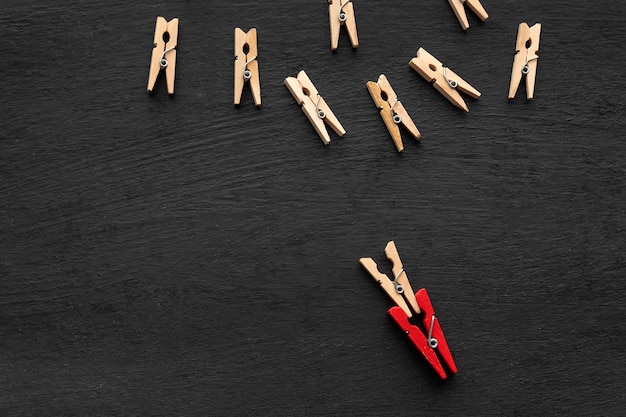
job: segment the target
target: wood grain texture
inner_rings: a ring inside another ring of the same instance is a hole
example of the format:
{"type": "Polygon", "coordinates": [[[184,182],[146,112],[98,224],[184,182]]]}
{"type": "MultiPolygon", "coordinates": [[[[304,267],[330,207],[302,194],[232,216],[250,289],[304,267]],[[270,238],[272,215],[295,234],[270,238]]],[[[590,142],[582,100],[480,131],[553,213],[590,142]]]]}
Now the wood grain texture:
{"type": "Polygon", "coordinates": [[[4,416],[407,415],[526,415],[619,416],[625,408],[626,276],[624,99],[624,2],[482,0],[490,18],[484,23],[470,12],[470,28],[464,33],[447,2],[355,2],[360,46],[355,52],[343,31],[336,53],[330,52],[327,1],[68,1],[5,1],[0,20],[2,75],[0,147],[0,414],[4,416]],[[427,287],[460,372],[443,384],[385,313],[392,304],[357,262],[371,255],[385,271],[383,247],[394,239],[414,288],[427,287]],[[282,82],[304,68],[348,131],[325,148],[282,82]],[[453,106],[406,64],[422,45],[483,93],[467,114],[453,106]],[[246,89],[240,108],[232,108],[233,28],[257,28],[264,107],[258,111],[246,89]],[[384,72],[423,135],[421,142],[406,140],[404,153],[398,154],[364,84],[384,72]],[[151,96],[145,92],[155,19],[179,17],[175,97],[169,98],[162,78],[151,96]],[[535,100],[527,103],[523,86],[511,102],[507,94],[518,23],[542,23],[535,100]]]}

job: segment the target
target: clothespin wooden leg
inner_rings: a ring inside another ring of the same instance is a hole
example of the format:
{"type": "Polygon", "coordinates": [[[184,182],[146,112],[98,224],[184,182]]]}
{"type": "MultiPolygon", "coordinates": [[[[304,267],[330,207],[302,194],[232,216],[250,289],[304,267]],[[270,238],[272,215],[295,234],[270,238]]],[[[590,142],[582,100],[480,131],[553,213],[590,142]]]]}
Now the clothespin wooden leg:
{"type": "Polygon", "coordinates": [[[255,59],[248,64],[248,69],[251,73],[251,77],[248,82],[249,83],[255,105],[255,106],[260,107],[261,105],[261,91],[260,84],[259,63],[257,59],[255,59]]]}
{"type": "Polygon", "coordinates": [[[424,326],[429,333],[431,340],[429,340],[429,344],[434,345],[444,362],[452,373],[457,373],[458,371],[445,337],[438,318],[435,315],[434,309],[427,292],[425,288],[421,288],[415,295],[416,299],[424,314],[423,321],[424,326]],[[434,344],[430,341],[435,340],[434,344]]]}
{"type": "Polygon", "coordinates": [[[169,39],[165,46],[165,51],[167,51],[164,57],[168,62],[165,70],[168,92],[169,96],[174,94],[175,73],[177,53],[176,46],[177,46],[178,30],[178,19],[174,19],[168,23],[167,28],[169,39]]]}
{"type": "Polygon", "coordinates": [[[245,55],[240,54],[239,49],[242,49],[246,42],[246,34],[241,28],[235,28],[234,35],[235,61],[234,59],[234,100],[233,98],[234,105],[239,105],[241,101],[245,81],[242,75],[246,64],[245,59],[245,55]]]}
{"type": "Polygon", "coordinates": [[[147,88],[147,92],[152,92],[156,83],[156,81],[161,69],[160,64],[161,55],[165,49],[164,46],[163,33],[167,32],[167,22],[164,17],[158,16],[156,20],[152,54],[147,88]]]}
{"type": "Polygon", "coordinates": [[[350,2],[344,5],[344,10],[346,13],[347,18],[345,24],[352,48],[356,49],[359,45],[358,35],[357,33],[355,16],[353,4],[350,0],[350,2]]]}
{"type": "Polygon", "coordinates": [[[530,70],[526,76],[526,88],[527,100],[531,100],[534,99],[534,94],[536,78],[537,67],[538,61],[536,58],[535,60],[529,61],[527,65],[530,70]]]}
{"type": "Polygon", "coordinates": [[[466,0],[465,2],[467,5],[479,18],[483,22],[487,20],[489,16],[487,12],[481,3],[480,0],[466,0]]]}
{"type": "Polygon", "coordinates": [[[330,4],[329,7],[329,20],[330,30],[331,44],[331,48],[334,52],[337,49],[340,32],[341,24],[337,17],[339,12],[339,8],[338,3],[341,0],[328,0],[330,4]]]}

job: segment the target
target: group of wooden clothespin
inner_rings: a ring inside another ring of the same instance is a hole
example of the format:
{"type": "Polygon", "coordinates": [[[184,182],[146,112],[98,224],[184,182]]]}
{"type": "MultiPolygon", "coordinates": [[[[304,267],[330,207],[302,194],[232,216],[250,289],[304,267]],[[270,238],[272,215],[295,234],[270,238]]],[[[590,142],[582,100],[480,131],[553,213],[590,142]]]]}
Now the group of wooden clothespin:
{"type": "MultiPolygon", "coordinates": [[[[416,55],[408,64],[455,106],[467,112],[469,108],[460,93],[476,98],[480,97],[481,93],[420,46],[416,55]]],[[[346,131],[303,69],[296,77],[287,77],[284,82],[324,143],[330,143],[330,136],[326,128],[325,122],[341,137],[346,131]]],[[[234,96],[234,105],[240,104],[245,84],[249,85],[256,106],[261,107],[261,95],[256,27],[247,32],[235,27],[234,96]]],[[[367,81],[367,88],[399,152],[404,149],[399,126],[403,126],[418,141],[421,137],[419,130],[398,98],[385,75],[381,74],[376,82],[367,81]]],[[[538,22],[530,28],[525,22],[519,25],[508,97],[513,99],[522,80],[525,75],[527,99],[533,99],[541,26],[538,22]]],[[[168,22],[165,18],[158,16],[156,23],[153,48],[147,90],[151,92],[161,71],[165,72],[168,93],[173,96],[179,19],[175,18],[168,22]]],[[[341,27],[345,27],[353,49],[359,46],[353,2],[349,0],[328,0],[330,28],[331,50],[337,50],[341,27]]],[[[479,0],[448,0],[464,31],[470,28],[464,6],[469,7],[484,22],[489,16],[479,0]]]]}
{"type": "MultiPolygon", "coordinates": [[[[423,288],[414,293],[394,242],[390,241],[385,248],[385,254],[392,263],[393,279],[381,272],[373,258],[361,258],[360,263],[397,305],[387,310],[391,317],[425,358],[440,378],[446,379],[448,375],[442,364],[453,374],[458,371],[427,291],[423,288]],[[415,314],[421,316],[424,331],[411,321],[415,314]]],[[[284,83],[302,109],[325,145],[331,142],[326,123],[340,136],[345,135],[346,131],[308,76],[302,69],[295,77],[286,77],[284,83]]],[[[470,112],[460,92],[476,99],[482,94],[420,46],[415,57],[410,60],[409,66],[415,70],[457,108],[470,112]]],[[[249,86],[256,106],[261,107],[261,96],[256,28],[252,28],[247,32],[235,27],[234,38],[234,105],[240,104],[245,84],[249,86]]],[[[366,86],[399,152],[404,150],[400,129],[400,124],[418,141],[421,137],[420,132],[399,99],[385,75],[381,74],[376,81],[367,81],[366,86]]],[[[511,75],[508,97],[513,99],[525,75],[527,99],[533,99],[536,75],[541,23],[530,26],[522,22],[518,28],[515,53],[511,75]]],[[[168,93],[173,96],[179,19],[175,18],[169,21],[159,15],[156,23],[147,90],[152,93],[159,74],[165,72],[168,93]]],[[[345,27],[353,49],[359,46],[353,5],[351,0],[329,0],[331,50],[337,50],[341,26],[345,27]]],[[[467,30],[469,25],[464,6],[469,7],[483,22],[489,17],[479,0],[448,0],[463,29],[467,30]]]]}
{"type": "Polygon", "coordinates": [[[441,379],[447,379],[447,374],[441,362],[445,364],[450,373],[457,373],[457,369],[439,321],[436,315],[426,289],[422,288],[414,293],[400,258],[394,241],[389,241],[385,248],[386,257],[392,262],[393,280],[386,274],[380,272],[376,263],[372,258],[361,258],[360,263],[371,276],[381,287],[396,305],[388,310],[390,316],[429,363],[441,379]],[[425,332],[410,321],[415,314],[420,316],[425,332]]]}

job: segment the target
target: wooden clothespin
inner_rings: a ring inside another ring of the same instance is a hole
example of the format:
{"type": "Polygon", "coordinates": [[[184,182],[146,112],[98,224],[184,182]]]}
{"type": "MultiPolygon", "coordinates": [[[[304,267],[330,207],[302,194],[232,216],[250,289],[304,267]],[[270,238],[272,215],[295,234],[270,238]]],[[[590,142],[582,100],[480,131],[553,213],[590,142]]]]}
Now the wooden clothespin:
{"type": "Polygon", "coordinates": [[[389,241],[384,250],[386,256],[392,263],[392,271],[394,275],[393,281],[385,274],[380,272],[376,263],[372,258],[361,258],[360,263],[379,284],[386,293],[403,311],[410,319],[413,315],[407,301],[415,313],[420,314],[420,309],[398,253],[397,248],[394,241],[389,241]]]}
{"type": "Polygon", "coordinates": [[[378,266],[372,258],[361,258],[359,262],[397,305],[387,310],[392,318],[426,359],[441,379],[446,379],[447,375],[439,358],[444,362],[451,373],[457,373],[457,369],[440,324],[426,290],[423,288],[414,293],[411,287],[401,261],[394,242],[390,240],[385,249],[385,254],[392,263],[393,280],[378,270],[378,266]],[[425,333],[418,327],[410,322],[409,318],[413,317],[413,313],[422,315],[422,321],[425,333]]]}
{"type": "Polygon", "coordinates": [[[257,107],[261,106],[261,99],[260,80],[258,64],[257,31],[255,27],[246,32],[239,28],[235,28],[234,37],[234,48],[235,52],[234,71],[234,105],[239,105],[242,97],[243,89],[245,84],[249,83],[255,104],[257,107]]]}
{"type": "Polygon", "coordinates": [[[404,148],[401,136],[399,125],[403,125],[411,134],[415,139],[419,140],[422,136],[405,109],[392,88],[385,75],[381,74],[376,82],[368,81],[366,85],[374,102],[379,110],[382,118],[396,146],[398,152],[402,152],[404,148]]]}
{"type": "Polygon", "coordinates": [[[353,48],[357,48],[359,44],[353,5],[351,0],[328,0],[329,4],[330,36],[331,34],[331,47],[333,51],[337,49],[341,26],[345,24],[348,35],[353,48]]]}
{"type": "Polygon", "coordinates": [[[463,30],[467,30],[470,26],[467,18],[466,11],[464,5],[467,5],[482,21],[486,21],[489,16],[479,0],[448,0],[457,18],[463,29],[463,30]]]}
{"type": "Polygon", "coordinates": [[[469,109],[459,92],[460,91],[476,99],[482,94],[450,69],[445,66],[423,48],[419,48],[417,52],[417,57],[412,59],[408,64],[428,81],[433,84],[436,89],[454,105],[469,113],[469,109]]]}
{"type": "Polygon", "coordinates": [[[285,84],[313,126],[326,146],[330,141],[330,136],[324,124],[326,122],[340,137],[345,135],[346,131],[325,101],[320,95],[304,70],[301,70],[296,77],[287,77],[284,81],[285,84]]]}
{"type": "Polygon", "coordinates": [[[514,57],[508,99],[514,98],[521,81],[523,75],[526,75],[526,89],[527,99],[533,99],[536,76],[539,44],[541,28],[541,24],[537,23],[530,27],[524,22],[519,24],[516,45],[516,53],[514,57]]]}
{"type": "Polygon", "coordinates": [[[158,16],[156,20],[156,24],[154,38],[154,45],[152,53],[147,90],[148,92],[152,92],[159,74],[163,69],[166,76],[168,95],[174,95],[174,88],[177,46],[178,30],[179,19],[175,18],[168,22],[164,17],[158,16]]]}

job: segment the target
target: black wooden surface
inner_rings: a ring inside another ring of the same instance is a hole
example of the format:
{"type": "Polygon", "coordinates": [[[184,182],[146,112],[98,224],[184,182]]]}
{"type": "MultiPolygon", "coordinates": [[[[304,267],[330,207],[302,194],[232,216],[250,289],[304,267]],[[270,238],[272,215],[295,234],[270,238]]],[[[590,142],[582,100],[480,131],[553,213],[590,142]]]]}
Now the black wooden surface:
{"type": "Polygon", "coordinates": [[[483,24],[470,12],[470,29],[464,34],[446,1],[354,1],[361,46],[353,52],[343,31],[337,53],[330,52],[326,1],[293,0],[253,1],[3,1],[0,19],[1,82],[0,179],[0,414],[8,416],[229,415],[442,415],[534,415],[619,416],[626,410],[625,232],[624,53],[626,6],[621,2],[482,0],[491,18],[483,24]],[[386,315],[391,302],[357,263],[364,255],[383,261],[383,247],[394,238],[414,287],[427,287],[459,367],[458,375],[442,383],[386,315]],[[304,68],[349,132],[325,148],[282,82],[304,68]],[[233,27],[258,28],[263,107],[257,110],[247,89],[240,109],[232,106],[233,27]],[[479,100],[468,99],[469,115],[453,107],[406,64],[421,45],[484,93],[479,100]],[[156,15],[181,18],[175,95],[169,99],[162,78],[152,96],[145,92],[156,15]],[[404,134],[405,152],[398,155],[364,85],[384,72],[424,136],[419,144],[404,134]],[[535,100],[527,103],[523,86],[514,100],[506,99],[518,23],[543,23],[535,100]]]}

